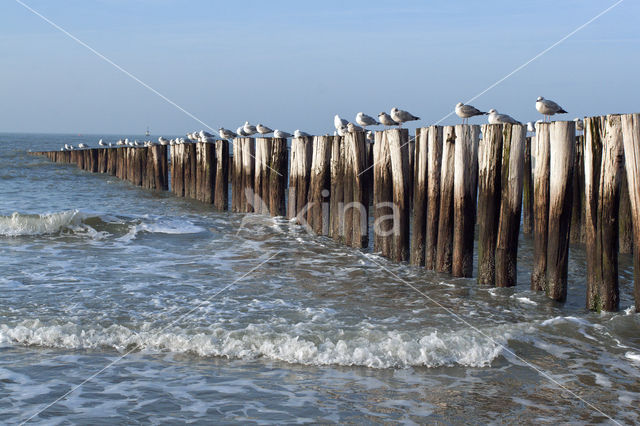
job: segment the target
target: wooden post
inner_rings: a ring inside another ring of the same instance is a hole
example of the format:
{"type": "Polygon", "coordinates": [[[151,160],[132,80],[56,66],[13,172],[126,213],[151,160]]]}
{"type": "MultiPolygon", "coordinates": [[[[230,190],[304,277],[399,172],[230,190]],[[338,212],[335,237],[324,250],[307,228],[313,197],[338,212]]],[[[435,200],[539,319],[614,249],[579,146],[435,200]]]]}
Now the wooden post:
{"type": "Polygon", "coordinates": [[[224,211],[228,210],[228,202],[229,158],[229,142],[226,140],[217,140],[215,143],[215,179],[214,202],[214,206],[217,210],[224,211]]]}
{"type": "Polygon", "coordinates": [[[633,250],[634,266],[634,287],[635,311],[640,313],[640,114],[626,114],[622,116],[622,126],[626,174],[633,226],[634,244],[633,250]]]}
{"type": "Polygon", "coordinates": [[[185,193],[188,189],[188,196],[186,193],[185,196],[193,199],[197,199],[197,162],[196,147],[196,143],[188,143],[183,145],[187,146],[185,151],[186,155],[186,168],[189,173],[184,175],[188,178],[187,184],[185,188],[185,193]]]}
{"type": "Polygon", "coordinates": [[[523,191],[523,221],[522,225],[523,229],[523,234],[528,235],[532,234],[533,228],[533,188],[532,165],[531,149],[532,141],[532,137],[526,137],[525,141],[524,162],[523,191]]]}
{"type": "Polygon", "coordinates": [[[632,220],[630,199],[626,174],[623,170],[620,186],[619,212],[618,216],[619,218],[619,253],[624,254],[631,254],[633,251],[633,227],[632,220]]]}
{"type": "Polygon", "coordinates": [[[584,223],[585,201],[585,179],[584,156],[585,148],[583,135],[577,135],[576,140],[574,158],[573,181],[573,199],[570,240],[571,244],[579,244],[585,242],[585,227],[584,223]]]}
{"type": "Polygon", "coordinates": [[[373,152],[373,171],[374,179],[373,186],[374,190],[373,194],[374,222],[374,236],[373,247],[374,251],[385,257],[390,257],[391,253],[391,237],[395,220],[394,210],[391,206],[393,202],[393,187],[391,173],[391,159],[388,138],[388,133],[385,131],[376,131],[373,152]]]}
{"type": "Polygon", "coordinates": [[[413,171],[413,198],[412,196],[413,208],[411,241],[410,248],[411,246],[410,264],[423,266],[425,262],[425,252],[427,209],[427,184],[428,178],[427,174],[428,168],[428,128],[418,128],[416,132],[415,149],[413,171]]]}
{"type": "Polygon", "coordinates": [[[241,138],[235,138],[233,141],[233,163],[231,180],[232,178],[232,199],[231,203],[233,212],[241,212],[241,200],[244,196],[242,186],[242,174],[243,170],[242,165],[242,145],[241,138]]]}
{"type": "Polygon", "coordinates": [[[500,215],[496,248],[496,286],[501,287],[515,286],[517,282],[517,263],[518,241],[520,230],[522,201],[524,166],[524,152],[526,133],[526,126],[506,124],[503,127],[503,146],[501,172],[501,190],[500,215]]]}
{"type": "Polygon", "coordinates": [[[309,179],[310,175],[312,151],[312,138],[308,137],[302,137],[300,138],[293,138],[291,143],[290,162],[289,190],[288,203],[288,212],[287,217],[290,219],[296,218],[299,223],[306,224],[306,220],[307,212],[306,205],[308,197],[309,179]]]}
{"type": "Polygon", "coordinates": [[[478,212],[478,284],[495,286],[495,260],[500,208],[501,190],[501,174],[503,143],[502,124],[489,124],[482,127],[483,140],[480,142],[479,153],[478,212]]]}
{"type": "Polygon", "coordinates": [[[428,128],[427,145],[428,158],[427,165],[427,210],[425,230],[425,267],[430,270],[435,270],[438,239],[441,179],[443,142],[443,128],[440,126],[432,126],[428,128]]]}
{"type": "Polygon", "coordinates": [[[536,123],[536,134],[534,139],[533,154],[535,161],[535,165],[533,174],[534,184],[534,230],[533,234],[534,240],[533,265],[533,269],[531,277],[531,289],[535,291],[542,291],[546,289],[546,281],[549,212],[549,190],[550,168],[550,123],[536,123]]]}
{"type": "Polygon", "coordinates": [[[547,256],[547,283],[546,292],[549,297],[557,301],[565,302],[567,292],[567,279],[569,236],[571,223],[573,171],[575,140],[575,122],[556,121],[550,124],[550,164],[549,195],[549,218],[547,256]]]}
{"type": "Polygon", "coordinates": [[[366,248],[368,244],[369,189],[368,175],[365,171],[367,160],[366,138],[364,132],[350,132],[344,138],[345,147],[344,204],[345,244],[355,248],[366,248]]]}
{"type": "Polygon", "coordinates": [[[309,225],[317,235],[328,235],[329,229],[329,216],[328,203],[330,199],[331,175],[330,171],[331,149],[333,136],[316,136],[313,140],[313,147],[309,194],[309,209],[307,215],[307,220],[309,225]]]}
{"type": "Polygon", "coordinates": [[[253,203],[254,212],[261,214],[269,214],[269,163],[271,159],[271,139],[259,137],[255,141],[255,161],[254,184],[254,191],[255,195],[253,203]]]}
{"type": "Polygon", "coordinates": [[[287,186],[288,168],[288,156],[287,139],[281,138],[273,138],[271,149],[269,175],[269,208],[271,216],[285,216],[286,212],[286,208],[285,195],[287,186]]]}
{"type": "Polygon", "coordinates": [[[330,223],[329,236],[337,241],[343,242],[344,218],[344,212],[343,208],[344,204],[344,145],[342,137],[337,136],[332,139],[330,165],[330,177],[331,181],[330,196],[330,205],[329,209],[330,215],[330,223]]]}
{"type": "Polygon", "coordinates": [[[216,174],[215,169],[215,163],[214,144],[207,142],[200,142],[196,144],[196,151],[198,156],[198,160],[197,164],[198,168],[197,175],[197,199],[208,204],[212,204],[214,200],[215,182],[215,178],[216,174]]]}
{"type": "Polygon", "coordinates": [[[471,277],[473,272],[474,232],[475,234],[478,168],[478,146],[480,134],[480,125],[457,125],[455,129],[456,139],[454,150],[454,222],[452,262],[452,275],[460,277],[471,277]]]}
{"type": "Polygon", "coordinates": [[[618,250],[619,238],[618,217],[620,186],[622,180],[624,155],[622,137],[621,117],[617,114],[604,117],[585,118],[584,172],[585,180],[585,221],[587,264],[587,308],[596,311],[617,311],[619,307],[618,266],[618,250]]]}
{"type": "Polygon", "coordinates": [[[241,138],[242,142],[242,180],[241,207],[243,212],[253,212],[254,191],[255,153],[255,146],[254,139],[249,137],[241,138]]]}
{"type": "Polygon", "coordinates": [[[436,272],[442,272],[451,273],[452,267],[453,235],[453,195],[454,173],[455,135],[455,130],[454,126],[445,126],[443,130],[443,147],[440,194],[440,204],[438,230],[438,240],[436,258],[436,272]]]}

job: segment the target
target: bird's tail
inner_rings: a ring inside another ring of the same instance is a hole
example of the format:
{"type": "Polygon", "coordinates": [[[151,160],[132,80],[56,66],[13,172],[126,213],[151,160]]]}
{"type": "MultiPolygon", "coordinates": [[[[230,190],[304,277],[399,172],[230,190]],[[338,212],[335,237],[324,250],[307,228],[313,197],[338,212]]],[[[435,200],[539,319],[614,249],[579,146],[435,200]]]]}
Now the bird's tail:
{"type": "Polygon", "coordinates": [[[568,113],[568,112],[563,109],[561,109],[557,112],[561,114],[568,113]]]}
{"type": "Polygon", "coordinates": [[[489,115],[489,113],[487,112],[481,112],[481,115],[489,115]]]}

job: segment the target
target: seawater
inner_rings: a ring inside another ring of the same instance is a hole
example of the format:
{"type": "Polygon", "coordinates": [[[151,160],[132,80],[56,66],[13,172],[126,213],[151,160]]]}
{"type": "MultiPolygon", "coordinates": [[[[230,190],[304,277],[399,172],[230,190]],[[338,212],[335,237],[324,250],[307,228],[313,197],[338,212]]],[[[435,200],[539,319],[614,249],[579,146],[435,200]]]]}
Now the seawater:
{"type": "Polygon", "coordinates": [[[388,261],[373,254],[346,248],[324,237],[312,236],[283,218],[215,212],[209,205],[135,187],[110,176],[89,173],[26,154],[30,150],[51,150],[70,143],[118,140],[119,136],[0,134],[0,423],[16,423],[26,420],[45,423],[202,422],[472,422],[603,422],[609,416],[626,423],[640,422],[640,318],[632,309],[632,258],[620,257],[621,312],[600,314],[585,311],[585,263],[583,247],[571,247],[569,271],[569,301],[561,305],[529,290],[532,250],[530,238],[521,236],[518,260],[518,287],[510,289],[483,288],[475,282],[388,261]]]}

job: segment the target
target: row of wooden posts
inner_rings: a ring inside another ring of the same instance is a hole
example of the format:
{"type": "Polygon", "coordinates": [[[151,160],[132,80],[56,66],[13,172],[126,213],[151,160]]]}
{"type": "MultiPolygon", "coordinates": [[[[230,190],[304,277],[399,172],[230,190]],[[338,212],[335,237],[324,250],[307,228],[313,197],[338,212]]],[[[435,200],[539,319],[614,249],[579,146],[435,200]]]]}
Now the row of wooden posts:
{"type": "MultiPolygon", "coordinates": [[[[640,126],[640,114],[628,114],[586,118],[584,135],[576,135],[575,122],[537,123],[534,137],[527,137],[524,125],[482,125],[433,126],[417,129],[415,138],[410,139],[407,128],[376,131],[374,144],[367,141],[362,131],[341,136],[294,137],[289,148],[285,138],[235,138],[231,157],[227,140],[171,146],[171,191],[178,196],[196,199],[225,211],[229,208],[228,186],[231,181],[231,211],[242,213],[256,213],[293,218],[318,235],[323,235],[354,248],[366,249],[370,246],[369,232],[373,233],[373,251],[390,259],[461,277],[472,277],[476,235],[478,248],[477,281],[488,286],[515,286],[517,281],[517,259],[520,230],[533,236],[533,267],[530,287],[560,302],[566,301],[569,243],[585,243],[587,255],[587,308],[612,311],[619,309],[618,253],[634,251],[635,307],[640,312],[640,126]]],[[[149,147],[106,148],[38,153],[58,162],[74,163],[84,170],[111,174],[149,189],[168,190],[167,146],[156,145],[149,147]]]]}

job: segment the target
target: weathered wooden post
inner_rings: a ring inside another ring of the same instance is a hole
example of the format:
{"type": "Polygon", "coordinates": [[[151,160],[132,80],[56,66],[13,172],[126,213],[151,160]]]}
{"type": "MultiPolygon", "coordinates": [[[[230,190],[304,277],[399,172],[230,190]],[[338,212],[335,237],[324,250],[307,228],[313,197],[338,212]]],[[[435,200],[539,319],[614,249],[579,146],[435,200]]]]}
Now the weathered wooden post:
{"type": "Polygon", "coordinates": [[[255,161],[254,184],[254,195],[253,208],[255,213],[262,214],[269,214],[269,165],[271,158],[271,139],[260,137],[255,139],[255,161]]]}
{"type": "Polygon", "coordinates": [[[523,216],[522,227],[523,234],[529,235],[532,234],[533,226],[533,188],[532,165],[531,149],[532,141],[532,137],[526,137],[525,141],[524,162],[523,189],[523,204],[522,208],[523,216]]]}
{"type": "Polygon", "coordinates": [[[332,139],[330,163],[330,177],[331,181],[330,196],[330,205],[329,209],[330,215],[330,222],[329,235],[333,240],[344,242],[344,208],[344,160],[345,156],[344,151],[344,142],[342,137],[337,136],[332,139]]]}
{"type": "Polygon", "coordinates": [[[241,138],[235,138],[233,141],[233,165],[231,173],[232,193],[231,208],[233,212],[241,212],[241,200],[244,196],[242,186],[242,176],[243,172],[242,161],[242,147],[241,138]]]}
{"type": "Polygon", "coordinates": [[[412,201],[413,205],[412,228],[410,248],[411,248],[410,263],[413,265],[423,266],[425,262],[425,252],[426,234],[428,178],[427,174],[428,170],[428,128],[418,128],[416,132],[415,149],[413,171],[413,194],[412,201]]]}
{"type": "Polygon", "coordinates": [[[583,135],[577,135],[576,139],[574,157],[573,180],[572,187],[573,187],[572,214],[571,223],[570,242],[573,244],[585,243],[584,213],[585,209],[585,175],[584,156],[585,148],[583,135]]]}
{"type": "Polygon", "coordinates": [[[376,132],[376,140],[374,147],[374,250],[379,251],[381,255],[399,262],[409,260],[409,180],[408,129],[391,129],[383,132],[376,132]]]}
{"type": "Polygon", "coordinates": [[[242,178],[241,207],[243,212],[253,212],[254,191],[255,153],[255,142],[253,138],[247,137],[245,138],[241,138],[242,142],[242,178]]]}
{"type": "Polygon", "coordinates": [[[620,192],[618,220],[619,226],[619,253],[624,254],[630,254],[633,250],[633,227],[632,220],[630,199],[626,177],[626,174],[623,169],[621,184],[620,182],[620,192]]]}
{"type": "Polygon", "coordinates": [[[573,172],[575,140],[575,122],[556,121],[550,124],[550,168],[549,191],[549,217],[547,255],[547,283],[546,292],[549,297],[557,301],[565,302],[567,292],[567,278],[569,239],[571,221],[573,172]]]}
{"type": "Polygon", "coordinates": [[[331,149],[333,136],[316,136],[313,140],[310,185],[308,197],[309,203],[309,208],[307,214],[307,221],[309,225],[317,235],[328,235],[329,231],[329,207],[331,180],[330,162],[331,160],[331,149]]]}
{"type": "Polygon", "coordinates": [[[535,291],[543,291],[547,288],[546,281],[548,234],[549,212],[549,190],[550,168],[550,123],[536,123],[536,134],[534,139],[533,152],[535,163],[533,175],[534,183],[534,230],[533,234],[534,240],[533,267],[531,278],[531,289],[535,291]]]}
{"type": "Polygon", "coordinates": [[[90,165],[90,171],[93,173],[98,173],[100,170],[98,160],[98,149],[92,148],[94,149],[89,149],[90,165]]]}
{"type": "Polygon", "coordinates": [[[630,201],[632,219],[633,225],[634,245],[633,249],[634,267],[634,286],[635,308],[636,312],[640,312],[640,114],[626,114],[622,116],[622,125],[626,176],[630,201]]]}
{"type": "Polygon", "coordinates": [[[287,139],[281,138],[273,138],[271,149],[269,175],[269,211],[272,216],[286,216],[286,206],[285,197],[287,185],[288,171],[288,156],[287,139]]]}
{"type": "Polygon", "coordinates": [[[187,173],[185,173],[185,179],[187,183],[185,187],[185,196],[193,199],[197,199],[197,166],[196,143],[188,143],[184,144],[186,148],[185,152],[186,156],[185,160],[187,173]],[[188,194],[186,193],[188,189],[188,194]]]}
{"type": "Polygon", "coordinates": [[[585,180],[585,223],[587,262],[587,308],[596,311],[617,311],[619,307],[618,266],[618,251],[619,237],[618,218],[620,187],[623,173],[624,151],[622,136],[621,118],[618,114],[604,117],[585,118],[584,172],[585,180]]]}
{"type": "Polygon", "coordinates": [[[526,134],[526,127],[519,124],[504,124],[503,129],[503,146],[501,172],[501,190],[500,215],[496,248],[496,286],[501,287],[515,286],[517,282],[517,262],[518,242],[521,218],[524,166],[524,149],[526,134]]]}
{"type": "Polygon", "coordinates": [[[495,260],[500,208],[501,190],[501,174],[503,143],[502,124],[489,124],[482,127],[483,137],[479,149],[478,216],[478,284],[495,286],[495,260]]]}
{"type": "Polygon", "coordinates": [[[442,272],[451,273],[452,267],[453,235],[453,195],[454,175],[455,135],[455,126],[445,126],[443,130],[443,146],[440,193],[440,203],[438,229],[438,240],[436,256],[436,272],[442,272]]]}
{"type": "Polygon", "coordinates": [[[306,224],[308,191],[312,156],[312,137],[301,137],[299,138],[293,138],[291,143],[290,162],[289,190],[287,216],[290,219],[296,218],[299,223],[306,224]]]}
{"type": "Polygon", "coordinates": [[[344,178],[345,188],[343,193],[345,236],[345,244],[358,248],[364,248],[368,246],[368,236],[369,198],[370,189],[369,174],[365,171],[367,163],[367,155],[366,138],[364,132],[351,132],[344,137],[345,151],[345,159],[344,178]]]}
{"type": "Polygon", "coordinates": [[[476,212],[478,169],[478,146],[480,135],[480,125],[456,125],[455,130],[456,140],[454,148],[454,222],[452,264],[452,275],[460,277],[471,277],[473,272],[473,261],[474,239],[476,219],[476,212]]]}
{"type": "Polygon", "coordinates": [[[208,204],[212,204],[214,200],[215,184],[215,179],[216,175],[215,168],[215,144],[208,142],[200,142],[196,145],[199,150],[198,167],[198,199],[203,202],[208,204]]]}
{"type": "Polygon", "coordinates": [[[153,152],[155,176],[155,190],[168,190],[168,175],[167,152],[167,146],[159,145],[154,145],[151,150],[153,152]]]}
{"type": "Polygon", "coordinates": [[[430,270],[435,270],[438,241],[438,233],[441,183],[442,160],[443,144],[443,128],[440,126],[432,126],[428,128],[427,152],[428,150],[427,169],[427,212],[425,228],[425,267],[430,270]]]}
{"type": "Polygon", "coordinates": [[[229,164],[229,142],[226,140],[217,140],[215,143],[215,178],[214,201],[214,206],[217,210],[224,211],[228,210],[228,198],[229,164]]]}

